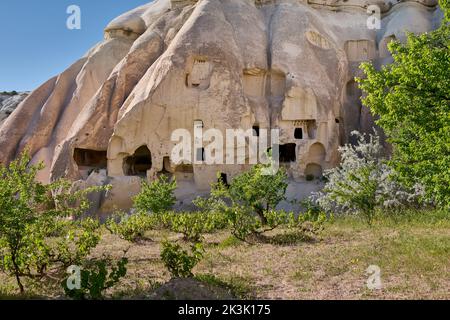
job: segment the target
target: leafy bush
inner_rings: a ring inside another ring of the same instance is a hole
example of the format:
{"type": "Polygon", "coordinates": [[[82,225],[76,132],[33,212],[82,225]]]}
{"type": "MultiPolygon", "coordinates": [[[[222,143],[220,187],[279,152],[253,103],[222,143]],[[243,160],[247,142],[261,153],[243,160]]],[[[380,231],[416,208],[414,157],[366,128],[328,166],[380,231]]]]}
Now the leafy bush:
{"type": "Polygon", "coordinates": [[[183,234],[186,241],[197,242],[201,241],[203,234],[211,233],[217,230],[225,228],[227,226],[227,222],[223,215],[218,213],[212,213],[196,212],[194,213],[183,213],[173,214],[171,218],[170,229],[174,232],[183,234]]]}
{"type": "Polygon", "coordinates": [[[61,283],[67,297],[80,300],[90,299],[95,300],[99,300],[104,298],[104,291],[113,287],[120,281],[120,279],[126,276],[127,270],[128,259],[124,257],[114,265],[110,258],[105,258],[98,260],[93,260],[86,263],[84,267],[80,272],[80,288],[69,289],[68,284],[70,280],[68,277],[61,283]]]}
{"type": "Polygon", "coordinates": [[[423,193],[419,185],[414,189],[407,189],[398,181],[396,173],[385,162],[383,148],[378,135],[370,135],[366,142],[366,136],[356,132],[352,132],[357,138],[357,145],[347,145],[340,148],[342,161],[340,167],[329,170],[324,174],[328,181],[323,190],[313,196],[321,207],[328,212],[345,213],[363,214],[370,224],[376,211],[380,207],[385,209],[417,205],[423,193]]]}
{"type": "Polygon", "coordinates": [[[261,227],[261,221],[251,212],[242,207],[234,207],[227,210],[227,214],[228,218],[231,228],[231,232],[233,236],[240,240],[246,241],[249,236],[258,234],[261,227]]]}
{"type": "Polygon", "coordinates": [[[149,183],[145,181],[142,182],[142,189],[140,193],[133,199],[134,203],[134,208],[141,212],[149,213],[150,212],[156,213],[160,213],[168,210],[175,204],[176,200],[174,192],[177,187],[176,180],[171,181],[164,175],[159,178],[153,182],[149,183]]]}
{"type": "Polygon", "coordinates": [[[192,269],[202,260],[204,253],[204,249],[202,244],[198,243],[192,244],[191,248],[190,253],[186,250],[183,249],[180,245],[176,243],[172,243],[168,241],[163,241],[162,246],[161,257],[166,267],[169,271],[173,277],[180,278],[185,278],[193,276],[192,269]]]}
{"type": "Polygon", "coordinates": [[[156,216],[142,212],[138,212],[138,213],[130,215],[120,213],[117,217],[113,217],[108,220],[105,225],[106,229],[111,232],[110,233],[118,235],[120,238],[132,242],[138,242],[145,238],[145,232],[152,229],[157,222],[156,216]]]}
{"type": "Polygon", "coordinates": [[[8,166],[0,165],[0,270],[10,276],[15,277],[20,293],[24,292],[23,278],[38,280],[42,279],[52,273],[56,274],[71,264],[81,262],[99,242],[100,238],[98,222],[91,219],[80,220],[67,218],[78,217],[88,209],[89,203],[86,196],[91,192],[96,192],[106,189],[98,187],[75,191],[71,191],[71,183],[63,180],[44,185],[36,181],[36,173],[43,168],[43,164],[28,166],[31,158],[24,152],[20,157],[8,166]]]}
{"type": "Polygon", "coordinates": [[[206,213],[202,212],[184,213],[166,212],[155,214],[149,214],[142,212],[130,215],[122,213],[115,217],[110,218],[107,222],[105,226],[110,233],[118,235],[122,239],[132,242],[138,242],[144,239],[145,232],[152,229],[157,229],[161,228],[170,230],[174,232],[183,234],[186,241],[199,242],[202,238],[203,234],[210,233],[228,226],[228,221],[222,214],[216,213],[206,213]]]}

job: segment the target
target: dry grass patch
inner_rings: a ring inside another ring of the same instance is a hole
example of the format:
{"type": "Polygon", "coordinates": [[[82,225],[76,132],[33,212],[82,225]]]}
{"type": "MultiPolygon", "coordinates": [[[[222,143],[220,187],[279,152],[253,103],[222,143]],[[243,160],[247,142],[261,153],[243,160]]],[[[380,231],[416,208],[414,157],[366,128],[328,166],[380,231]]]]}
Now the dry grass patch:
{"type": "MultiPolygon", "coordinates": [[[[450,299],[450,219],[446,214],[437,216],[411,218],[410,216],[379,219],[371,228],[356,217],[340,218],[326,224],[324,231],[314,239],[306,238],[292,230],[282,229],[270,232],[266,237],[252,245],[236,239],[226,230],[205,236],[206,255],[193,271],[197,280],[189,282],[189,289],[203,282],[198,292],[183,291],[188,295],[193,292],[192,298],[199,297],[204,298],[208,291],[215,294],[210,298],[231,297],[242,299],[254,298],[263,299],[450,299]],[[371,264],[381,267],[382,290],[371,291],[366,287],[367,276],[366,271],[371,264]]],[[[183,236],[165,231],[152,231],[147,235],[151,240],[135,245],[105,232],[103,239],[92,255],[97,257],[107,254],[119,259],[126,250],[129,261],[127,276],[109,293],[111,297],[121,299],[153,299],[160,288],[177,288],[183,284],[170,282],[170,275],[160,259],[160,241],[166,238],[182,240],[183,236]]],[[[5,298],[16,297],[13,281],[0,275],[0,295],[5,298]]],[[[39,288],[35,288],[33,294],[43,296],[39,288]]],[[[46,293],[48,297],[59,297],[56,291],[53,296],[46,293]]]]}

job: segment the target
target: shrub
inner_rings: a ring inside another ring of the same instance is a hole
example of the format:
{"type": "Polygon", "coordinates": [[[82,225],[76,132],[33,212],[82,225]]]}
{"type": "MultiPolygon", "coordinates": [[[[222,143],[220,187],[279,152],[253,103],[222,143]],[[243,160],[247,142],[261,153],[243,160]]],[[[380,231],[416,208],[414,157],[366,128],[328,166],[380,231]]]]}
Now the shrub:
{"type": "Polygon", "coordinates": [[[285,194],[287,186],[287,177],[285,172],[281,169],[273,173],[271,164],[264,165],[260,164],[255,166],[249,171],[242,174],[234,178],[230,185],[225,185],[220,178],[217,183],[212,185],[211,194],[208,199],[198,198],[193,203],[204,212],[210,213],[219,213],[227,220],[233,235],[240,240],[245,241],[249,236],[262,233],[275,228],[279,226],[278,221],[277,212],[274,210],[278,203],[285,199],[285,194]],[[273,174],[266,174],[269,172],[273,174]]]}
{"type": "Polygon", "coordinates": [[[72,289],[68,288],[68,282],[70,281],[70,277],[66,278],[61,284],[65,292],[66,296],[74,299],[83,300],[88,299],[99,300],[104,298],[104,291],[113,287],[120,281],[120,279],[126,276],[127,270],[128,259],[124,257],[114,265],[110,258],[105,258],[98,260],[92,260],[84,264],[84,268],[80,272],[80,287],[72,289]]]}
{"type": "Polygon", "coordinates": [[[134,203],[134,208],[141,212],[149,213],[150,212],[156,213],[160,213],[170,209],[174,205],[176,201],[174,194],[174,192],[177,187],[176,180],[171,181],[164,175],[159,178],[153,182],[149,183],[145,181],[142,182],[142,189],[140,193],[133,199],[134,203]]]}
{"type": "Polygon", "coordinates": [[[79,217],[90,206],[86,196],[89,192],[96,192],[105,189],[97,187],[76,191],[71,191],[71,184],[63,180],[56,181],[48,185],[44,185],[36,181],[36,173],[43,168],[42,164],[28,166],[31,158],[24,152],[20,157],[8,166],[0,165],[0,270],[15,278],[20,292],[24,292],[23,278],[40,280],[52,273],[56,274],[71,264],[81,262],[99,242],[100,238],[98,222],[91,219],[77,220],[70,220],[69,217],[79,217]]]}
{"type": "Polygon", "coordinates": [[[180,245],[176,243],[172,243],[168,241],[164,241],[162,244],[161,258],[162,258],[164,264],[169,271],[173,277],[180,278],[187,278],[193,276],[192,269],[202,260],[204,253],[204,249],[201,243],[192,244],[191,248],[190,253],[186,250],[183,249],[180,245]]]}
{"type": "Polygon", "coordinates": [[[261,221],[251,212],[250,212],[244,208],[235,206],[237,207],[231,208],[227,211],[227,215],[231,228],[231,232],[233,236],[242,241],[246,241],[249,236],[258,234],[261,227],[261,221]]]}
{"type": "Polygon", "coordinates": [[[118,216],[108,219],[105,225],[106,229],[112,234],[118,235],[121,239],[126,240],[132,242],[138,242],[145,238],[145,232],[152,229],[155,225],[157,220],[155,216],[143,212],[139,212],[135,214],[129,215],[123,213],[119,213],[118,216]]]}
{"type": "Polygon", "coordinates": [[[223,228],[227,225],[227,221],[224,219],[222,214],[214,213],[194,212],[196,213],[185,213],[173,214],[171,217],[170,229],[175,232],[183,234],[186,241],[197,242],[202,241],[203,234],[207,233],[211,233],[219,229],[223,228]]]}
{"type": "Polygon", "coordinates": [[[325,211],[339,213],[354,213],[364,215],[370,224],[378,207],[386,209],[418,205],[419,200],[423,194],[419,186],[412,190],[404,187],[397,179],[397,174],[385,162],[384,152],[378,135],[370,135],[366,142],[366,136],[356,132],[352,132],[357,138],[357,145],[347,145],[340,148],[342,161],[341,166],[324,172],[328,182],[322,192],[317,193],[313,197],[325,211]]]}

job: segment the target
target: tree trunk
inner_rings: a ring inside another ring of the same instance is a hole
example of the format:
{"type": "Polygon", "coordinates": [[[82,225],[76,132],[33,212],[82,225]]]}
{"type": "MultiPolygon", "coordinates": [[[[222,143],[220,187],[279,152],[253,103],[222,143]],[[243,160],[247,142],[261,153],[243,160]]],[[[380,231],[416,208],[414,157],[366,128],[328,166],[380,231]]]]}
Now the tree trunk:
{"type": "Polygon", "coordinates": [[[21,284],[20,276],[16,273],[15,275],[18,286],[19,286],[20,294],[23,294],[24,292],[24,288],[22,282],[21,284]]]}
{"type": "Polygon", "coordinates": [[[256,212],[263,226],[267,225],[268,222],[266,217],[264,215],[264,210],[258,209],[257,212],[256,212]]]}
{"type": "Polygon", "coordinates": [[[11,258],[14,268],[14,273],[18,287],[19,285],[20,294],[23,294],[24,292],[24,288],[22,282],[21,284],[20,276],[20,272],[16,259],[16,255],[18,244],[15,244],[17,245],[13,248],[9,248],[11,249],[11,258]]]}

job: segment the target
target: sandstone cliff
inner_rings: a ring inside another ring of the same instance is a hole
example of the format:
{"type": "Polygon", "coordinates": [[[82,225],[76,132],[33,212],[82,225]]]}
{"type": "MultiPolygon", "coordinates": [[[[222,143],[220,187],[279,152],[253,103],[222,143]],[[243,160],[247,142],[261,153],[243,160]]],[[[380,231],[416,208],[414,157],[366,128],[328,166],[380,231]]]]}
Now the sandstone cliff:
{"type": "Polygon", "coordinates": [[[394,39],[405,40],[405,29],[419,34],[436,28],[442,18],[436,0],[394,1],[368,0],[205,0],[193,1],[157,0],[118,17],[106,27],[104,40],[62,73],[43,84],[29,95],[0,128],[0,162],[7,163],[27,146],[32,153],[34,162],[44,161],[46,168],[39,177],[45,182],[62,176],[79,181],[80,185],[110,183],[116,187],[100,201],[109,205],[126,203],[129,196],[139,189],[140,176],[152,178],[161,173],[176,175],[180,186],[180,195],[206,190],[218,171],[230,178],[245,169],[246,165],[175,165],[170,158],[172,148],[171,133],[180,128],[193,129],[193,124],[200,121],[203,127],[224,130],[228,128],[280,128],[284,164],[293,180],[300,181],[307,175],[319,176],[322,171],[339,163],[337,147],[347,141],[351,130],[369,131],[373,125],[372,117],[359,101],[361,93],[353,80],[362,61],[373,60],[378,66],[390,61],[387,43],[394,39]],[[367,7],[372,4],[379,5],[382,15],[381,30],[372,30],[367,27],[367,7]]]}

